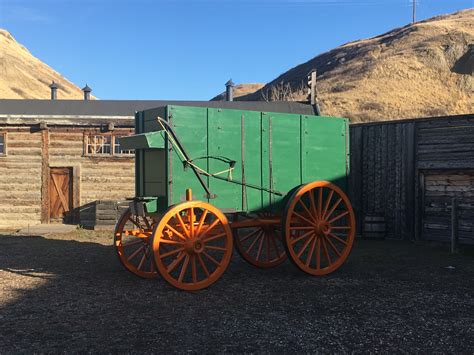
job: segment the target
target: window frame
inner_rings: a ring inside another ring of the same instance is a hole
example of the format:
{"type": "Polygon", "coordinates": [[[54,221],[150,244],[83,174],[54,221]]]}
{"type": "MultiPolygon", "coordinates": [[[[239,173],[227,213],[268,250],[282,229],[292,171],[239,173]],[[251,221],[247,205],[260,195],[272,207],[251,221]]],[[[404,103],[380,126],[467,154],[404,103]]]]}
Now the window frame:
{"type": "Polygon", "coordinates": [[[0,152],[0,157],[6,157],[7,155],[7,144],[8,136],[6,131],[0,131],[0,135],[3,136],[3,152],[0,152]]]}
{"type": "Polygon", "coordinates": [[[128,150],[127,149],[128,153],[115,153],[116,147],[119,144],[117,139],[126,136],[131,135],[134,133],[122,132],[111,133],[103,132],[84,132],[84,156],[90,157],[105,158],[110,158],[114,157],[119,158],[129,158],[134,156],[135,152],[132,150],[128,150]],[[93,137],[99,137],[110,138],[110,143],[108,143],[110,151],[109,153],[93,153],[89,152],[89,147],[91,146],[90,141],[93,137]]]}

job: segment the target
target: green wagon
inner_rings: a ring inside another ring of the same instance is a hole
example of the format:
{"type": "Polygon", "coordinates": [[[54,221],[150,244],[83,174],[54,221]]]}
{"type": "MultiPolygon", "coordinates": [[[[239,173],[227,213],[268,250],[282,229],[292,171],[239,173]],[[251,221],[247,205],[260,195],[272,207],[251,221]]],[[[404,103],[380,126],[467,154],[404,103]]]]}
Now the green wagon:
{"type": "Polygon", "coordinates": [[[126,269],[141,277],[152,278],[159,274],[173,286],[186,290],[197,290],[207,287],[219,279],[229,264],[234,244],[240,255],[252,265],[262,268],[277,266],[287,258],[307,274],[324,275],[337,270],[349,255],[355,235],[355,219],[351,205],[344,192],[349,171],[349,150],[348,119],[341,118],[214,108],[170,105],[136,113],[136,134],[121,140],[122,149],[135,149],[136,165],[136,195],[117,223],[115,234],[115,246],[120,260],[126,269]]]}

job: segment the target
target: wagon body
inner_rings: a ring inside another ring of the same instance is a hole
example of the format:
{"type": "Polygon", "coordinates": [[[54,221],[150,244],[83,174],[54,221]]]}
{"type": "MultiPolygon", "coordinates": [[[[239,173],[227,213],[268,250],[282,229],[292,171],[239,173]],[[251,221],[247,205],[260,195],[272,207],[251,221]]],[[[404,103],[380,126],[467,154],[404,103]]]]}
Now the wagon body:
{"type": "Polygon", "coordinates": [[[282,211],[288,192],[302,184],[316,180],[332,181],[344,189],[349,171],[348,119],[341,118],[214,108],[179,106],[166,106],[136,113],[136,133],[148,141],[140,143],[136,138],[122,143],[127,148],[143,147],[136,150],[136,198],[145,201],[147,213],[161,212],[170,206],[185,200],[185,189],[193,189],[195,199],[208,202],[225,212],[282,211]],[[156,118],[161,117],[170,123],[193,162],[201,169],[211,174],[221,172],[218,179],[203,174],[202,178],[212,195],[207,195],[191,166],[183,164],[183,159],[175,150],[156,118]],[[236,162],[230,172],[228,161],[236,162]],[[215,159],[222,156],[229,160],[215,159]]]}
{"type": "Polygon", "coordinates": [[[242,110],[170,105],[136,113],[136,134],[120,140],[121,149],[136,149],[136,195],[117,223],[114,241],[119,258],[126,269],[141,277],[152,278],[159,274],[172,285],[183,290],[198,290],[209,286],[220,278],[230,262],[234,245],[241,256],[252,265],[262,268],[275,267],[289,258],[297,267],[308,274],[321,276],[336,271],[349,255],[355,235],[355,217],[349,200],[344,192],[349,171],[348,119],[339,118],[242,110]]]}

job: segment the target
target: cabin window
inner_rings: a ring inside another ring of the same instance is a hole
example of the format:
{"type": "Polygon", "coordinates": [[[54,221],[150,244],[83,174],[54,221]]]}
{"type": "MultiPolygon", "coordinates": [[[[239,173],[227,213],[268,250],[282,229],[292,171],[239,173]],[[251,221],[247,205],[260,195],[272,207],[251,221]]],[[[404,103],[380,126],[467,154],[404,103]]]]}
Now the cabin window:
{"type": "Polygon", "coordinates": [[[0,156],[5,156],[6,154],[6,133],[1,133],[0,131],[0,156]]]}
{"type": "Polygon", "coordinates": [[[86,137],[85,147],[86,155],[95,156],[116,156],[129,155],[133,154],[133,150],[122,150],[120,147],[120,138],[123,136],[115,135],[99,135],[96,134],[87,136],[86,137]]]}

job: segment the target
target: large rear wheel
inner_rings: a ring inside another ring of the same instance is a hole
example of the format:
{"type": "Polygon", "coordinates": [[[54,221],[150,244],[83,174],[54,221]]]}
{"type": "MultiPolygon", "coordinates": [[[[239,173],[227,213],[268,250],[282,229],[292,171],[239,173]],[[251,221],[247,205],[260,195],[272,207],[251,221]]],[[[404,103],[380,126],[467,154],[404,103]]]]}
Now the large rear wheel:
{"type": "Polygon", "coordinates": [[[156,266],[163,278],[172,285],[177,288],[190,291],[206,288],[218,280],[227,268],[231,259],[233,242],[231,230],[226,216],[218,209],[207,203],[196,201],[188,201],[170,208],[163,216],[154,232],[153,249],[156,266]]]}
{"type": "Polygon", "coordinates": [[[348,198],[340,188],[331,183],[324,181],[316,181],[302,186],[294,192],[287,204],[283,226],[285,233],[285,246],[291,261],[299,268],[305,272],[314,275],[325,275],[335,271],[342,265],[347,258],[351,250],[355,235],[355,218],[353,210],[348,198]]]}

